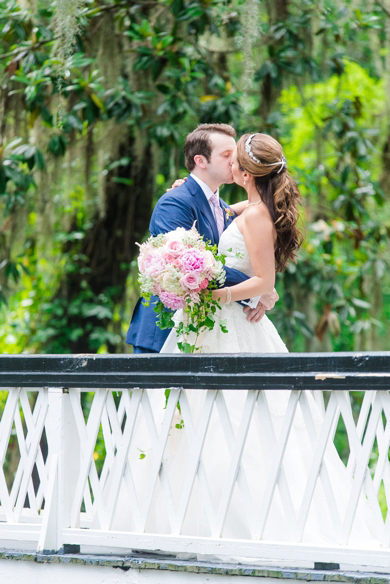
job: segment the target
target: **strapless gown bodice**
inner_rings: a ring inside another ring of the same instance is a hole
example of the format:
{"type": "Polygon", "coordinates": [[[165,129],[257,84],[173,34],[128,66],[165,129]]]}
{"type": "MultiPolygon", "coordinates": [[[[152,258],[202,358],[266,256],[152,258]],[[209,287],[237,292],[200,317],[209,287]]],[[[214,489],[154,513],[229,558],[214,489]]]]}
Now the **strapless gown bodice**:
{"type": "Polygon", "coordinates": [[[236,221],[233,221],[226,230],[222,233],[219,244],[219,253],[226,255],[226,264],[228,267],[236,269],[244,273],[251,278],[254,274],[245,242],[244,237],[237,225],[236,221]]]}

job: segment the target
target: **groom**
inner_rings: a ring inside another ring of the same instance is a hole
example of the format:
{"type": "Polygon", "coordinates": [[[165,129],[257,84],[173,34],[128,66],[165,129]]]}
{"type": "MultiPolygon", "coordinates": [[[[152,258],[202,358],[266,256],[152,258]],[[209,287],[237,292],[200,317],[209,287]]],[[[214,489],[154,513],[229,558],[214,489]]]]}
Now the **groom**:
{"type": "MultiPolygon", "coordinates": [[[[202,124],[187,136],[184,148],[185,162],[190,175],[182,185],[168,192],[160,198],[152,214],[150,225],[150,232],[152,236],[174,230],[178,227],[191,228],[196,220],[197,231],[213,244],[218,244],[220,236],[236,215],[219,196],[218,188],[223,184],[229,184],[233,182],[231,166],[232,155],[235,148],[235,129],[228,124],[202,124]]],[[[156,298],[152,298],[150,306],[144,306],[140,298],[137,303],[127,335],[126,342],[133,345],[134,353],[151,353],[160,351],[170,331],[169,329],[161,330],[156,324],[157,315],[152,308],[156,298]]],[[[277,297],[276,293],[266,307],[260,303],[251,311],[247,305],[243,311],[249,312],[248,319],[255,323],[261,319],[267,309],[271,309],[277,297]]],[[[249,277],[237,270],[225,266],[227,286],[232,286],[245,280],[249,277]]]]}

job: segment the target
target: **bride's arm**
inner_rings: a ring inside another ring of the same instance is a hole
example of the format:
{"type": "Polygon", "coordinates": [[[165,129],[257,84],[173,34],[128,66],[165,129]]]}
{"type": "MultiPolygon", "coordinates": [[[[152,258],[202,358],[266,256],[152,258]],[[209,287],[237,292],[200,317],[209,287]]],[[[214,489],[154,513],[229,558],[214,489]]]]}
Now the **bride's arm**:
{"type": "Polygon", "coordinates": [[[234,212],[238,215],[240,215],[246,207],[248,203],[248,201],[246,200],[228,206],[235,211],[234,212]]]}
{"type": "Polygon", "coordinates": [[[274,287],[275,281],[274,233],[275,229],[268,211],[264,205],[260,207],[249,209],[246,213],[245,220],[240,226],[243,234],[253,270],[255,275],[247,280],[234,286],[221,288],[213,291],[213,298],[218,299],[223,303],[227,301],[228,289],[230,290],[230,301],[239,301],[265,294],[271,293],[274,287]]]}

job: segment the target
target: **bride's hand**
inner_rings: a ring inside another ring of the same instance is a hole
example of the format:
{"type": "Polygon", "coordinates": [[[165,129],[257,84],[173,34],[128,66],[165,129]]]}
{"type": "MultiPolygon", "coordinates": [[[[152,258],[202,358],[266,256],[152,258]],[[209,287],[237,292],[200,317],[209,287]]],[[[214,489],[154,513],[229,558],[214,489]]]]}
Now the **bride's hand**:
{"type": "Polygon", "coordinates": [[[186,176],[184,179],[176,179],[176,180],[170,188],[166,189],[166,193],[167,192],[171,190],[180,186],[186,182],[187,178],[186,176]]]}

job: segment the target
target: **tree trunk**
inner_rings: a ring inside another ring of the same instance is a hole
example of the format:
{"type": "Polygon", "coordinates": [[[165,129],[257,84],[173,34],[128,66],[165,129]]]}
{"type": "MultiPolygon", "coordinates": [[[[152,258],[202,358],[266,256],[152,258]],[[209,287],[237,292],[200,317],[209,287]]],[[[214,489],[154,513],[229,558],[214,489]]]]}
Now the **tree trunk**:
{"type": "MultiPolygon", "coordinates": [[[[77,252],[73,270],[67,273],[54,299],[60,302],[63,307],[69,307],[82,297],[87,288],[94,296],[93,302],[98,303],[100,293],[108,294],[112,307],[122,301],[126,290],[126,280],[131,262],[137,249],[136,243],[141,241],[148,227],[155,184],[155,168],[151,142],[144,140],[141,146],[136,142],[134,131],[130,129],[125,141],[119,147],[118,158],[129,158],[130,162],[125,166],[120,166],[108,175],[105,185],[104,216],[97,210],[93,218],[91,227],[87,230],[79,248],[73,241],[64,245],[64,252],[71,257],[77,247],[77,252]],[[131,185],[116,182],[115,178],[133,181],[131,185]]],[[[112,318],[99,318],[95,315],[88,317],[83,316],[82,311],[75,313],[67,314],[66,331],[81,329],[86,332],[74,340],[68,338],[65,345],[67,351],[74,353],[92,352],[96,348],[91,342],[91,336],[98,327],[108,329],[112,318]]],[[[62,330],[58,329],[58,333],[51,337],[49,344],[44,348],[50,352],[56,352],[52,349],[61,345],[61,338],[66,339],[62,330]]],[[[58,317],[52,317],[46,326],[58,328],[58,317]]],[[[107,347],[110,352],[115,352],[116,345],[107,341],[107,347]]],[[[76,229],[76,225],[72,225],[70,232],[76,229]]]]}
{"type": "MultiPolygon", "coordinates": [[[[264,78],[261,87],[261,100],[259,110],[259,114],[265,122],[273,109],[276,102],[280,95],[282,88],[282,84],[281,79],[276,83],[269,73],[264,78]]],[[[289,0],[277,0],[273,1],[268,0],[266,3],[270,27],[278,22],[287,20],[289,16],[289,0]]],[[[273,61],[279,47],[283,44],[283,40],[268,44],[269,59],[273,61]]]]}
{"type": "MultiPolygon", "coordinates": [[[[387,138],[382,149],[382,171],[380,179],[380,186],[388,197],[390,194],[390,104],[388,98],[386,101],[387,133],[387,138]]],[[[386,14],[386,28],[385,26],[386,36],[385,44],[386,52],[384,74],[386,92],[389,96],[390,88],[390,17],[386,14]]],[[[390,0],[383,0],[383,4],[390,15],[390,0]]]]}
{"type": "MultiPolygon", "coordinates": [[[[319,317],[318,313],[315,306],[316,302],[316,296],[314,292],[308,292],[301,288],[296,290],[294,295],[295,299],[295,305],[300,308],[298,309],[306,315],[307,321],[311,328],[315,330],[319,317]]],[[[326,331],[322,341],[315,335],[311,338],[305,337],[305,352],[332,352],[332,343],[329,331],[326,331]]]]}

